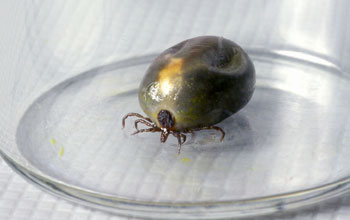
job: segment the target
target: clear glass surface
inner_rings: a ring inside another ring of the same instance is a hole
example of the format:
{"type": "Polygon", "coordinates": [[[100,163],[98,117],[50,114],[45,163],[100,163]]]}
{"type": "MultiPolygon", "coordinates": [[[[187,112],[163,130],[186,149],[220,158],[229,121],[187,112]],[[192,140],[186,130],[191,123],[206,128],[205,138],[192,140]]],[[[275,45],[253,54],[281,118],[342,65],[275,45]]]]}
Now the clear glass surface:
{"type": "Polygon", "coordinates": [[[19,173],[50,192],[73,201],[119,214],[155,218],[206,219],[237,217],[257,215],[302,207],[349,192],[350,172],[348,159],[350,155],[350,63],[348,59],[350,53],[349,16],[346,12],[350,7],[348,1],[269,1],[263,2],[239,1],[186,1],[180,2],[154,1],[142,2],[124,1],[84,2],[47,2],[35,1],[27,4],[9,3],[5,21],[1,22],[2,45],[6,52],[2,52],[0,90],[3,107],[0,111],[0,151],[4,159],[19,173]],[[219,124],[227,133],[221,144],[215,131],[202,131],[189,136],[182,148],[181,155],[177,155],[177,141],[171,136],[165,145],[159,142],[159,133],[130,136],[134,130],[132,120],[127,121],[125,129],[121,129],[121,119],[128,112],[143,113],[138,104],[137,89],[145,71],[156,55],[168,47],[182,40],[199,35],[218,35],[232,40],[241,45],[253,60],[257,76],[256,90],[250,103],[236,114],[219,124]]]}

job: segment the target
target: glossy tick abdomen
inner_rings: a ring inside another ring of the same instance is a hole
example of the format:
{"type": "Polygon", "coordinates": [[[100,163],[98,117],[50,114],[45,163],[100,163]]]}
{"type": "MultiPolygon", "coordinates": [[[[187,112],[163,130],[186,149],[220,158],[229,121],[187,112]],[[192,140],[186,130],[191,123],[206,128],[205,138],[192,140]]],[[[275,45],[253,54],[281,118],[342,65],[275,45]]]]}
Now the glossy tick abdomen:
{"type": "Polygon", "coordinates": [[[147,115],[159,126],[161,126],[157,120],[157,115],[160,110],[166,110],[172,113],[176,119],[175,129],[180,131],[184,129],[196,128],[216,124],[242,108],[249,100],[253,94],[255,82],[255,73],[254,68],[250,60],[244,51],[234,43],[221,37],[198,37],[180,43],[164,51],[152,64],[149,68],[140,86],[139,95],[139,101],[142,108],[147,115]]]}

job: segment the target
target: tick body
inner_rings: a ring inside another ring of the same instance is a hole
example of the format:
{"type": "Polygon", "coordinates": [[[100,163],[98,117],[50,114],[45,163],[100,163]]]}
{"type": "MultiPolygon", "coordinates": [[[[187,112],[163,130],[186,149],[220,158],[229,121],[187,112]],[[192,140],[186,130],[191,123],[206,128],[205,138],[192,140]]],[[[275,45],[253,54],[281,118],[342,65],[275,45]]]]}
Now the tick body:
{"type": "Polygon", "coordinates": [[[238,111],[248,103],[252,96],[255,86],[255,72],[253,64],[248,56],[243,49],[233,42],[222,37],[208,36],[203,36],[186,40],[166,50],[157,57],[148,69],[140,85],[138,96],[140,105],[148,117],[144,117],[136,113],[129,113],[123,119],[123,128],[125,125],[125,119],[130,116],[135,116],[139,118],[135,122],[136,133],[145,132],[161,132],[161,142],[165,142],[170,133],[178,139],[179,152],[180,154],[181,146],[186,140],[185,133],[191,133],[196,130],[213,129],[220,131],[222,134],[221,141],[225,134],[223,130],[215,125],[238,111]],[[145,129],[138,129],[138,123],[142,123],[150,128],[145,129]]]}

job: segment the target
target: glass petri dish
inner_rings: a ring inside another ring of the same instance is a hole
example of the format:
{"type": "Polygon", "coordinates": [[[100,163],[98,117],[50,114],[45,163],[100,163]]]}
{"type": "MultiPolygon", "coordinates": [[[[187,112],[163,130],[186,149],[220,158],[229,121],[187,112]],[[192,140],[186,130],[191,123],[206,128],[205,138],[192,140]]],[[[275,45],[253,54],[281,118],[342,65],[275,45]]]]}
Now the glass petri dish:
{"type": "Polygon", "coordinates": [[[331,63],[311,55],[301,56],[297,52],[248,48],[248,53],[254,62],[257,74],[256,89],[252,99],[246,107],[231,117],[217,125],[227,132],[224,141],[220,143],[218,134],[213,131],[201,131],[189,136],[182,148],[181,155],[177,155],[177,140],[171,137],[165,144],[160,143],[158,133],[130,135],[134,130],[132,120],[127,121],[125,129],[121,129],[121,120],[126,113],[133,112],[143,113],[138,104],[137,93],[139,84],[145,71],[156,55],[152,54],[119,61],[83,72],[48,89],[27,108],[16,128],[15,142],[22,159],[18,160],[0,148],[3,159],[20,174],[48,191],[65,199],[96,208],[122,215],[145,218],[174,219],[210,219],[255,216],[303,207],[349,192],[350,174],[348,165],[350,137],[349,108],[350,78],[331,63]]]}

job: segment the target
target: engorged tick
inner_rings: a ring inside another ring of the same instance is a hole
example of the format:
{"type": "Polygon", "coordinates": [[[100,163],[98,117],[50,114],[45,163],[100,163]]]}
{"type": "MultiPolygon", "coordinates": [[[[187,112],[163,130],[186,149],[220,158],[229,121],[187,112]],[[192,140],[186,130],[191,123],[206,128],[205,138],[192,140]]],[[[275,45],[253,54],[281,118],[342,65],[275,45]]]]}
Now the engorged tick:
{"type": "Polygon", "coordinates": [[[181,147],[186,142],[186,137],[185,133],[192,133],[195,131],[207,129],[213,129],[221,132],[221,142],[226,134],[221,128],[214,125],[220,122],[238,111],[246,105],[251,98],[255,87],[255,70],[252,62],[243,49],[233,42],[222,37],[208,36],[203,36],[186,40],[166,50],[158,56],[148,69],[141,83],[138,96],[141,107],[148,117],[145,117],[137,113],[130,113],[124,116],[122,123],[123,129],[125,126],[125,121],[129,116],[134,116],[140,118],[134,121],[136,130],[132,135],[143,132],[161,132],[160,142],[165,142],[170,134],[174,135],[178,141],[178,152],[180,155],[181,147]],[[138,129],[139,122],[149,127],[145,129],[138,129]]]}

